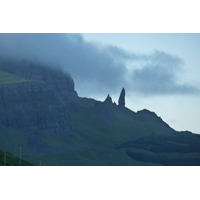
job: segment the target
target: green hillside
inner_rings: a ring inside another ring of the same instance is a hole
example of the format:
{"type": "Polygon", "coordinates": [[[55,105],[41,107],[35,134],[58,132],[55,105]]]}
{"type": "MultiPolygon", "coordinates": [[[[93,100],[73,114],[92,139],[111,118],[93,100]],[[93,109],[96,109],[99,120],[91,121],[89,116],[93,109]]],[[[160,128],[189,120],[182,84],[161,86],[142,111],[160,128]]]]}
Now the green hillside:
{"type": "Polygon", "coordinates": [[[0,150],[0,166],[6,166],[4,165],[9,166],[34,166],[36,165],[23,159],[21,159],[21,163],[19,157],[13,156],[11,153],[7,152],[5,153],[4,151],[0,150]]]}
{"type": "Polygon", "coordinates": [[[200,136],[187,132],[177,132],[172,129],[153,113],[146,110],[135,113],[126,108],[120,108],[116,106],[108,107],[102,102],[98,102],[92,99],[82,98],[76,98],[69,102],[66,102],[66,113],[70,123],[74,131],[74,135],[70,137],[65,135],[55,136],[57,135],[39,135],[31,136],[22,131],[16,129],[5,127],[0,131],[0,145],[15,155],[19,155],[19,144],[23,146],[23,159],[39,164],[40,159],[43,165],[74,166],[152,166],[162,165],[167,166],[200,165],[200,148],[199,146],[200,136]]]}
{"type": "Polygon", "coordinates": [[[149,135],[155,136],[156,135],[162,135],[173,134],[175,131],[163,123],[159,121],[157,116],[151,116],[151,112],[148,112],[149,116],[150,117],[146,118],[139,114],[132,111],[125,107],[121,108],[117,106],[108,106],[101,102],[98,102],[94,100],[85,98],[80,98],[76,100],[80,107],[79,111],[73,110],[67,111],[66,113],[70,122],[75,130],[78,132],[84,133],[84,137],[97,145],[108,147],[115,147],[126,141],[132,140],[149,135]],[[94,104],[98,104],[97,106],[94,104]]]}
{"type": "Polygon", "coordinates": [[[0,71],[0,84],[14,83],[23,82],[30,81],[25,79],[24,79],[15,75],[2,71],[0,71]]]}
{"type": "Polygon", "coordinates": [[[92,151],[84,152],[87,154],[82,154],[79,159],[80,163],[88,165],[158,165],[200,165],[200,148],[199,144],[200,140],[200,136],[189,132],[177,132],[170,127],[160,118],[154,113],[147,110],[140,111],[136,113],[126,108],[120,108],[117,106],[108,106],[101,102],[96,102],[95,100],[84,98],[80,98],[76,100],[80,107],[69,112],[67,112],[69,120],[73,127],[85,140],[85,145],[95,146],[92,151]],[[98,109],[96,109],[96,103],[98,103],[98,109]],[[82,159],[87,157],[87,161],[82,159]]]}
{"type": "Polygon", "coordinates": [[[30,65],[28,69],[25,65],[21,68],[11,67],[9,68],[0,66],[1,70],[5,70],[10,69],[6,72],[0,71],[0,84],[13,83],[23,83],[14,85],[15,87],[9,87],[0,94],[0,165],[4,165],[5,157],[4,151],[11,152],[6,154],[6,165],[19,165],[19,146],[21,146],[21,158],[23,158],[21,165],[32,165],[41,163],[45,166],[51,165],[64,166],[137,166],[162,165],[166,166],[175,165],[200,165],[200,136],[187,131],[183,132],[177,132],[167,124],[159,117],[155,113],[145,109],[135,112],[122,105],[116,105],[109,96],[102,102],[92,99],[78,97],[74,89],[73,82],[69,76],[63,76],[63,72],[57,73],[53,69],[30,65]],[[32,84],[26,84],[27,79],[34,80],[32,84]],[[41,80],[43,84],[33,84],[41,80]],[[17,75],[24,77],[20,79],[17,75]]]}

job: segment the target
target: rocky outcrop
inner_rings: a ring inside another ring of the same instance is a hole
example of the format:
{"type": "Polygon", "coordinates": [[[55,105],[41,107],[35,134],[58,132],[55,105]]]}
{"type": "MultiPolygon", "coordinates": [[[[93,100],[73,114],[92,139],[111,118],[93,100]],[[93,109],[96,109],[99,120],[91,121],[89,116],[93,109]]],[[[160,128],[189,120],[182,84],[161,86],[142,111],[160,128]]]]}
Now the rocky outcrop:
{"type": "Polygon", "coordinates": [[[136,113],[138,117],[139,116],[141,120],[146,119],[148,119],[148,121],[153,121],[157,123],[161,124],[166,127],[172,129],[167,123],[162,120],[162,118],[157,116],[156,113],[150,111],[146,109],[144,109],[140,111],[136,111],[138,112],[136,113]]]}
{"type": "Polygon", "coordinates": [[[73,131],[67,119],[64,111],[64,107],[61,101],[52,89],[45,82],[39,81],[26,81],[28,82],[23,82],[8,84],[0,84],[0,125],[3,126],[10,127],[25,131],[25,132],[35,134],[63,135],[72,135],[73,131]]]}
{"type": "Polygon", "coordinates": [[[118,104],[119,106],[124,107],[125,105],[125,89],[123,88],[121,92],[119,97],[118,104]]]}
{"type": "Polygon", "coordinates": [[[55,67],[49,67],[36,63],[25,61],[14,61],[10,60],[0,59],[0,70],[10,73],[29,80],[33,80],[42,81],[46,82],[51,89],[54,90],[55,94],[57,94],[59,98],[63,100],[67,100],[78,96],[76,91],[74,89],[74,82],[70,75],[60,69],[59,69],[55,67]]]}
{"type": "Polygon", "coordinates": [[[114,123],[113,120],[113,116],[114,116],[116,112],[115,112],[117,108],[116,104],[112,102],[112,99],[109,94],[108,95],[104,101],[103,102],[99,101],[95,101],[95,103],[93,107],[93,109],[95,112],[96,113],[103,116],[106,120],[108,124],[114,123]]]}
{"type": "Polygon", "coordinates": [[[112,105],[110,104],[114,103],[112,101],[112,99],[109,95],[109,93],[104,102],[104,103],[112,105]]]}

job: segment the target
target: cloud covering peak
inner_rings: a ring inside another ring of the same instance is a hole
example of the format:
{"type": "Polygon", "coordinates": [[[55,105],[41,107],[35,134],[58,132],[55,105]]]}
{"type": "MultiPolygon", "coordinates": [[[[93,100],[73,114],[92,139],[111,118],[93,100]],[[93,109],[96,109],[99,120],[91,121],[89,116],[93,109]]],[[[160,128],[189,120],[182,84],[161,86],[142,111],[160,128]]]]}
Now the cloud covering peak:
{"type": "Polygon", "coordinates": [[[132,53],[118,47],[109,45],[103,46],[84,40],[81,34],[0,34],[0,56],[17,59],[23,59],[40,62],[44,64],[56,67],[61,68],[70,73],[75,82],[76,88],[79,94],[97,94],[102,93],[106,94],[112,91],[112,93],[118,93],[122,87],[126,87],[127,91],[149,96],[153,95],[186,94],[190,94],[199,93],[199,89],[187,83],[180,84],[178,78],[182,72],[181,67],[183,64],[183,60],[176,56],[157,50],[152,53],[147,54],[132,53]]]}

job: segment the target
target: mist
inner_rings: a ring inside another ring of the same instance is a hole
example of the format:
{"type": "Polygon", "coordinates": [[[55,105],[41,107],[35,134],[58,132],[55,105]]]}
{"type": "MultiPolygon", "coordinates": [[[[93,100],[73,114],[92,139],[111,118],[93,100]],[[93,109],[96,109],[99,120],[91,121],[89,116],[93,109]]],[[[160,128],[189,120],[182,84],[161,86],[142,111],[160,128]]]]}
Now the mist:
{"type": "Polygon", "coordinates": [[[62,69],[66,72],[69,73],[74,80],[76,89],[79,95],[86,96],[104,94],[105,96],[112,91],[113,94],[118,94],[122,87],[125,87],[129,93],[136,93],[140,95],[150,96],[154,95],[186,95],[199,94],[199,88],[188,83],[179,83],[183,81],[180,78],[183,72],[182,67],[184,64],[184,60],[176,56],[165,52],[161,50],[156,50],[150,53],[145,53],[129,52],[116,46],[110,45],[102,45],[86,41],[81,34],[20,34],[0,34],[0,56],[7,58],[27,60],[40,63],[49,66],[62,69]]]}

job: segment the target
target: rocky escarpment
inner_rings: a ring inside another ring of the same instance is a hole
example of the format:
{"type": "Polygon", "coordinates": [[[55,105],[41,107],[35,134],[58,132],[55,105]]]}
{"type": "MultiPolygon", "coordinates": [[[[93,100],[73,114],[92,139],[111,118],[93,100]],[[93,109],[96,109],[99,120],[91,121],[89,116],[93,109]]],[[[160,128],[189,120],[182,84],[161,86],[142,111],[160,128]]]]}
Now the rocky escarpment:
{"type": "Polygon", "coordinates": [[[3,126],[10,127],[22,130],[28,133],[39,134],[64,135],[72,135],[73,131],[65,115],[64,108],[61,101],[52,89],[45,82],[39,81],[27,81],[25,82],[21,82],[5,84],[0,84],[0,125],[3,126]]]}
{"type": "Polygon", "coordinates": [[[124,87],[121,91],[118,102],[118,107],[115,102],[112,101],[112,99],[108,93],[108,96],[106,98],[103,102],[97,101],[96,101],[94,105],[94,109],[95,111],[104,115],[109,112],[117,109],[120,108],[122,109],[125,108],[125,90],[124,87]]]}
{"type": "Polygon", "coordinates": [[[13,61],[8,59],[4,59],[0,58],[0,70],[10,73],[29,80],[35,80],[42,81],[46,82],[51,89],[56,93],[56,95],[63,100],[67,100],[78,96],[77,93],[74,88],[74,82],[70,75],[66,73],[59,68],[59,69],[55,67],[51,67],[27,61],[19,61],[15,60],[13,61]]]}

